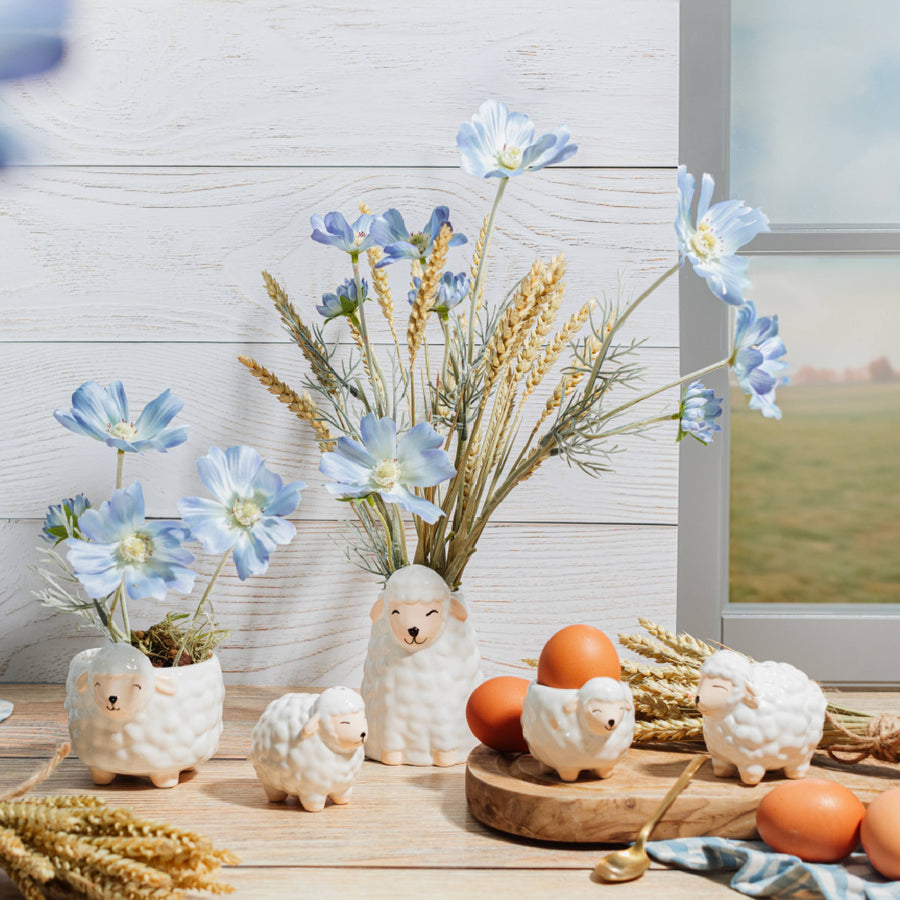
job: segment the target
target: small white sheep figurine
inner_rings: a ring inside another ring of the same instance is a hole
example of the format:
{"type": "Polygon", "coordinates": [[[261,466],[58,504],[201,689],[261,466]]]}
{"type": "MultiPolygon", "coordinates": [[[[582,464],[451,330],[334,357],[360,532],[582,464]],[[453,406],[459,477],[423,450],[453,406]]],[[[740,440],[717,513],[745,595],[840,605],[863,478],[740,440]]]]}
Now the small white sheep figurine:
{"type": "Polygon", "coordinates": [[[448,766],[463,762],[477,743],[466,724],[465,709],[469,695],[482,680],[477,639],[468,618],[468,613],[458,592],[452,595],[443,579],[430,568],[412,564],[391,574],[371,611],[372,629],[365,662],[362,689],[370,727],[365,749],[366,756],[390,765],[448,766]]]}
{"type": "Polygon", "coordinates": [[[556,771],[562,781],[574,782],[583,770],[591,771],[601,778],[609,777],[618,761],[628,749],[633,740],[635,721],[633,698],[628,684],[609,677],[596,677],[589,680],[579,689],[562,689],[531,683],[526,694],[521,720],[524,736],[532,755],[540,764],[542,772],[556,771]]]}
{"type": "Polygon", "coordinates": [[[783,769],[787,778],[801,778],[807,773],[811,758],[822,737],[827,701],[820,687],[801,671],[790,664],[770,661],[754,662],[731,650],[720,650],[709,657],[702,665],[696,703],[703,717],[703,736],[711,756],[715,776],[726,777],[738,772],[743,783],[750,785],[758,785],[767,770],[783,769]]]}
{"type": "Polygon", "coordinates": [[[199,663],[174,669],[155,669],[145,655],[129,644],[116,643],[78,653],[70,663],[65,704],[73,750],[89,768],[95,785],[109,784],[117,774],[147,776],[157,788],[170,788],[178,784],[180,771],[191,769],[215,754],[221,732],[224,689],[220,665],[215,657],[199,663]]]}
{"type": "Polygon", "coordinates": [[[270,801],[277,802],[295,794],[303,808],[311,812],[322,811],[328,798],[338,805],[349,803],[355,779],[360,771],[364,759],[363,743],[366,737],[367,725],[363,701],[358,693],[347,687],[332,687],[320,694],[302,693],[287,693],[269,704],[252,730],[249,757],[270,801]]]}

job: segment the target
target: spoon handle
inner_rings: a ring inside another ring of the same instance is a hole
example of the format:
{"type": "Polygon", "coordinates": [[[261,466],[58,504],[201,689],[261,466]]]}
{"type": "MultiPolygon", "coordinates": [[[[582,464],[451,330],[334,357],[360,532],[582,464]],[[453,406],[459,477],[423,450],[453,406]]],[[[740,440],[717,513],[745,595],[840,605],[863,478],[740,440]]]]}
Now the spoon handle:
{"type": "Polygon", "coordinates": [[[663,799],[655,812],[639,831],[635,843],[644,843],[659,821],[698,770],[709,757],[704,753],[693,758],[684,769],[663,799]]]}

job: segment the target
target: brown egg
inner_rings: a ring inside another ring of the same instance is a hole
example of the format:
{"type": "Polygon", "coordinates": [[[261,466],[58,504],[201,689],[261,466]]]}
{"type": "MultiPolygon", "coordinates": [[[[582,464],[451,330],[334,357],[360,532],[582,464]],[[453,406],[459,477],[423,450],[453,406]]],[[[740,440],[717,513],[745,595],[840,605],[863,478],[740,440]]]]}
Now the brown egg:
{"type": "Polygon", "coordinates": [[[557,688],[578,689],[592,678],[603,676],[621,680],[621,668],[618,654],[611,640],[600,630],[589,625],[579,624],[563,628],[547,641],[540,655],[537,674],[537,680],[539,684],[557,688]]]}
{"type": "Polygon", "coordinates": [[[528,746],[523,736],[521,722],[523,703],[530,681],[523,678],[511,676],[501,676],[486,680],[471,693],[466,706],[466,719],[472,733],[487,746],[504,753],[528,752],[528,746]]]}
{"type": "Polygon", "coordinates": [[[856,849],[859,843],[860,824],[865,813],[865,807],[852,791],[840,784],[820,779],[802,779],[778,784],[759,803],[756,816],[757,829],[763,841],[776,851],[797,856],[808,862],[837,862],[856,849]]]}
{"type": "Polygon", "coordinates": [[[878,796],[870,803],[861,827],[861,837],[863,848],[873,866],[885,877],[892,880],[900,880],[900,787],[886,791],[878,796]]]}

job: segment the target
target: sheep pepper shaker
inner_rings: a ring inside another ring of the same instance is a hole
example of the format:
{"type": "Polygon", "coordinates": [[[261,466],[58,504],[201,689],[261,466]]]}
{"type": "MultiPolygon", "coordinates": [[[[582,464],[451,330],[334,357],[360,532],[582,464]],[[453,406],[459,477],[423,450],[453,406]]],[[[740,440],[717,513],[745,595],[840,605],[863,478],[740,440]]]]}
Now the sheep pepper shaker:
{"type": "Polygon", "coordinates": [[[807,773],[812,755],[822,738],[827,701],[820,687],[801,671],[788,663],[754,662],[731,650],[721,650],[710,656],[702,665],[696,703],[703,717],[703,736],[711,756],[715,776],[726,777],[737,772],[744,784],[757,785],[768,770],[783,770],[787,778],[801,778],[807,773]]]}
{"type": "Polygon", "coordinates": [[[287,693],[269,704],[252,730],[249,758],[270,802],[280,802],[289,795],[296,795],[305,810],[312,812],[322,811],[328,798],[338,805],[347,804],[364,759],[363,748],[367,726],[363,702],[358,693],[347,687],[332,687],[319,694],[287,693]]]}
{"type": "Polygon", "coordinates": [[[366,756],[389,765],[451,766],[463,762],[477,743],[466,723],[465,710],[469,695],[482,679],[477,640],[459,591],[452,594],[443,579],[431,568],[412,564],[391,574],[370,613],[373,622],[364,669],[362,689],[370,727],[365,749],[366,756]]]}
{"type": "Polygon", "coordinates": [[[582,770],[589,770],[601,778],[609,777],[618,761],[628,749],[633,739],[635,724],[634,704],[630,688],[626,683],[609,677],[596,677],[589,680],[579,689],[556,688],[536,683],[529,685],[523,706],[522,719],[523,734],[533,757],[540,763],[542,772],[556,770],[561,780],[568,782],[575,781],[582,770]]]}

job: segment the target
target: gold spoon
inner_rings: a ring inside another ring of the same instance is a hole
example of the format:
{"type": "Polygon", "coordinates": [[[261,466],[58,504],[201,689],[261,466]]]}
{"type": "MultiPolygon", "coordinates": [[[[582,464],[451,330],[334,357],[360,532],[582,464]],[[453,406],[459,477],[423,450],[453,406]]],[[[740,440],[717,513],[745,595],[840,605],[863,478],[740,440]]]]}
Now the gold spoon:
{"type": "Polygon", "coordinates": [[[609,854],[598,862],[594,869],[594,875],[600,880],[607,882],[625,882],[639,878],[650,866],[650,859],[645,849],[645,844],[651,832],[679,794],[683,791],[693,776],[709,757],[705,755],[699,755],[690,761],[651,817],[640,830],[630,848],[609,854]]]}

